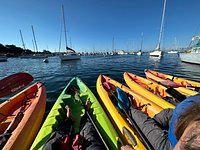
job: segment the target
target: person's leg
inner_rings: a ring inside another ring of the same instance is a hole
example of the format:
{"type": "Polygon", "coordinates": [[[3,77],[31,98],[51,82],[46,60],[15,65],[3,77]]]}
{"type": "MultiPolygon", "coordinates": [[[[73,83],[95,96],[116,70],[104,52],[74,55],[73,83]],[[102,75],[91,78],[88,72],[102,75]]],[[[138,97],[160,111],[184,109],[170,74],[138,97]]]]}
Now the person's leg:
{"type": "MultiPolygon", "coordinates": [[[[83,143],[83,147],[87,150],[101,150],[105,149],[99,136],[93,125],[86,114],[81,118],[81,129],[80,134],[83,138],[84,136],[85,142],[83,143]]],[[[86,103],[88,109],[88,111],[90,106],[87,105],[91,105],[87,103],[89,102],[86,103]]]]}
{"type": "Polygon", "coordinates": [[[173,149],[168,139],[168,132],[165,130],[163,130],[160,128],[155,120],[149,117],[144,113],[142,111],[135,109],[137,108],[131,107],[131,115],[132,117],[135,121],[144,134],[147,138],[154,148],[156,150],[169,150],[173,149]]]}
{"type": "Polygon", "coordinates": [[[169,123],[172,115],[173,109],[171,108],[167,108],[169,109],[163,109],[162,111],[155,115],[153,119],[157,121],[157,122],[160,126],[162,129],[168,130],[169,128],[169,123]]]}

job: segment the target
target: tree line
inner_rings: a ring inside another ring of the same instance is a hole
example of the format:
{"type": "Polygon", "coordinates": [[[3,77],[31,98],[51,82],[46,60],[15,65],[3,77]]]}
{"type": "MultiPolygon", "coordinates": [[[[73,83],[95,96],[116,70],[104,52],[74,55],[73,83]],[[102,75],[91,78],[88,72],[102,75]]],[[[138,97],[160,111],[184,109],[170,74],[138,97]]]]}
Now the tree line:
{"type": "Polygon", "coordinates": [[[51,52],[47,50],[43,50],[43,52],[34,52],[29,49],[23,49],[20,47],[18,47],[14,45],[6,45],[0,44],[0,55],[4,55],[8,57],[17,57],[23,55],[29,55],[37,53],[40,54],[51,54],[51,52]]]}

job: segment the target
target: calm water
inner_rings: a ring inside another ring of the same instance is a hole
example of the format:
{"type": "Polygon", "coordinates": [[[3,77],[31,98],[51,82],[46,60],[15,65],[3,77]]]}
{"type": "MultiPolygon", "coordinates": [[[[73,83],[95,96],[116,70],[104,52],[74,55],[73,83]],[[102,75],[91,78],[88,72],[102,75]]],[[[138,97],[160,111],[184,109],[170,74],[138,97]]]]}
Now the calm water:
{"type": "Polygon", "coordinates": [[[61,63],[59,58],[55,57],[49,58],[49,63],[44,63],[42,59],[27,59],[13,58],[9,58],[7,62],[0,62],[0,79],[13,73],[22,72],[27,72],[31,74],[34,78],[33,82],[40,81],[45,82],[45,85],[47,93],[47,101],[48,109],[53,104],[63,89],[67,84],[72,77],[76,76],[80,77],[93,92],[97,97],[96,86],[96,81],[99,75],[102,74],[106,75],[124,84],[123,76],[123,72],[127,71],[144,77],[144,70],[146,68],[186,78],[193,80],[200,81],[200,65],[194,65],[183,63],[180,60],[179,56],[176,54],[165,54],[161,59],[149,57],[148,53],[141,56],[134,55],[114,56],[105,56],[107,57],[99,56],[84,56],[79,60],[73,61],[69,61],[61,63]]]}

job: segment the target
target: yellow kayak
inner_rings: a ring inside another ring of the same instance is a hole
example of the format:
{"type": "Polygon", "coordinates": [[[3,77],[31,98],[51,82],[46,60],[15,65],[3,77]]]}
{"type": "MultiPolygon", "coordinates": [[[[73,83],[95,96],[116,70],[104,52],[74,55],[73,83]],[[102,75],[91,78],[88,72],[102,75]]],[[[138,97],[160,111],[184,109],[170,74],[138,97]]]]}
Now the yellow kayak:
{"type": "Polygon", "coordinates": [[[137,136],[137,134],[133,128],[127,121],[125,118],[123,118],[119,111],[114,104],[111,97],[112,97],[110,92],[104,87],[104,86],[105,81],[108,85],[109,84],[113,91],[118,87],[128,93],[131,98],[131,95],[134,99],[134,103],[137,107],[143,105],[143,104],[147,104],[148,105],[143,108],[141,108],[144,112],[146,109],[146,113],[149,112],[151,112],[151,116],[154,116],[152,115],[159,112],[163,109],[152,102],[151,102],[141,96],[137,95],[129,89],[116,81],[106,76],[102,75],[100,75],[97,80],[96,86],[97,90],[98,93],[101,99],[101,103],[102,103],[104,108],[105,108],[107,113],[110,118],[112,123],[124,142],[128,144],[132,145],[133,148],[137,150],[141,150],[146,149],[142,142],[141,142],[137,136]],[[131,142],[127,135],[123,130],[124,128],[128,131],[131,136],[135,141],[136,145],[131,142]],[[153,105],[156,108],[154,109],[153,110],[153,105]]]}
{"type": "Polygon", "coordinates": [[[165,108],[174,108],[176,107],[172,104],[166,101],[160,97],[159,97],[148,90],[142,86],[141,86],[137,83],[133,81],[130,77],[130,75],[126,72],[123,74],[124,78],[124,79],[127,85],[136,93],[141,95],[147,99],[148,99],[158,105],[164,109],[165,108]]]}
{"type": "Polygon", "coordinates": [[[188,87],[189,89],[192,85],[193,88],[197,87],[195,88],[200,88],[200,82],[198,82],[190,80],[183,78],[178,77],[171,75],[166,74],[155,71],[154,71],[147,69],[146,68],[146,72],[149,72],[154,75],[163,79],[172,81],[178,84],[180,84],[186,87],[186,88],[188,87]]]}
{"type": "MultiPolygon", "coordinates": [[[[171,97],[171,95],[166,91],[167,89],[168,88],[164,86],[159,84],[158,83],[147,79],[136,75],[128,72],[126,72],[127,76],[127,78],[129,78],[133,81],[131,82],[135,82],[146,89],[157,95],[161,96],[163,98],[167,97],[171,97]]],[[[192,91],[188,89],[182,90],[184,89],[179,87],[177,88],[173,88],[182,94],[188,97],[189,96],[195,95],[198,92],[192,91]]]]}
{"type": "Polygon", "coordinates": [[[197,92],[193,90],[188,89],[184,87],[179,87],[178,88],[179,84],[174,84],[174,82],[169,80],[166,79],[168,78],[162,78],[162,76],[158,74],[157,74],[153,71],[146,69],[145,68],[145,73],[147,78],[151,80],[156,81],[156,82],[161,84],[163,83],[167,84],[166,83],[169,85],[171,84],[173,87],[174,85],[177,87],[173,88],[182,94],[188,97],[189,96],[195,95],[199,92],[197,92]]]}

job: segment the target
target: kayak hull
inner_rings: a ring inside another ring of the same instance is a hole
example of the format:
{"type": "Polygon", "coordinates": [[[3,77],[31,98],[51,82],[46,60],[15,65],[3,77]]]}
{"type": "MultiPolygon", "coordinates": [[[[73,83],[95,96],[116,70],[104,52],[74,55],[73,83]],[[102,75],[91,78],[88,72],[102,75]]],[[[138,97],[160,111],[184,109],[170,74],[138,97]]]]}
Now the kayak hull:
{"type": "Polygon", "coordinates": [[[7,117],[3,116],[0,116],[1,123],[0,127],[1,131],[1,133],[5,131],[6,127],[11,123],[14,118],[14,116],[23,108],[22,103],[26,101],[27,102],[23,113],[24,115],[22,119],[17,126],[8,140],[3,149],[17,149],[24,150],[29,149],[41,125],[45,110],[46,102],[46,92],[44,86],[40,83],[36,83],[31,86],[14,96],[8,100],[1,104],[0,111],[3,114],[7,114],[8,116],[7,117]],[[7,122],[6,126],[5,127],[5,123],[7,122]]]}
{"type": "Polygon", "coordinates": [[[91,108],[93,112],[91,115],[95,123],[103,138],[111,150],[112,149],[119,149],[118,146],[118,135],[112,125],[103,109],[96,98],[87,86],[77,77],[74,77],[68,84],[64,89],[56,101],[40,130],[33,144],[32,145],[31,149],[34,150],[42,149],[52,133],[64,119],[66,116],[65,107],[67,104],[70,108],[72,112],[73,118],[75,118],[75,121],[73,125],[74,130],[74,134],[79,133],[80,121],[81,117],[84,115],[85,111],[81,104],[82,103],[74,98],[74,94],[69,92],[68,87],[72,85],[76,86],[78,88],[80,95],[81,99],[85,102],[90,99],[92,103],[91,108]]]}

